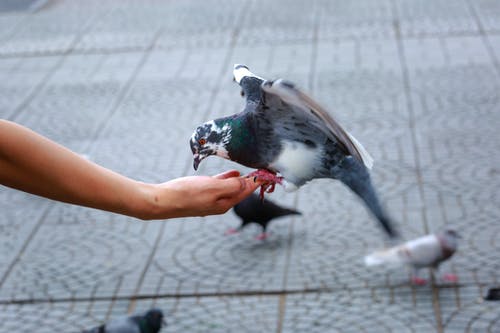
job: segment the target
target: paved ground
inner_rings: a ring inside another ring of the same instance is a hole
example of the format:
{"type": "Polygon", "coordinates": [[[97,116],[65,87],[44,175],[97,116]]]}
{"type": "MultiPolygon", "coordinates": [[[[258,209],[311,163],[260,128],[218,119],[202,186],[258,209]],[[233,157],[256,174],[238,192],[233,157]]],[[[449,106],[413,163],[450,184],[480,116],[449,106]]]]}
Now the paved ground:
{"type": "MultiPolygon", "coordinates": [[[[338,119],[364,144],[376,159],[373,178],[384,200],[407,239],[452,225],[464,236],[459,252],[442,269],[459,274],[460,284],[411,287],[406,270],[367,270],[362,263],[363,255],[384,245],[382,234],[363,207],[345,187],[330,181],[317,181],[290,195],[279,190],[269,198],[301,209],[304,217],[279,220],[270,226],[271,238],[263,243],[254,239],[259,229],[251,227],[238,236],[224,237],[223,230],[238,223],[233,215],[145,223],[138,220],[52,202],[0,187],[0,332],[76,332],[119,315],[157,306],[165,311],[169,325],[163,332],[500,332],[500,307],[481,298],[489,287],[500,284],[500,130],[500,2],[492,0],[292,1],[237,0],[175,1],[50,1],[36,13],[0,13],[0,116],[24,124],[107,167],[137,179],[158,182],[193,173],[187,141],[194,127],[205,120],[239,111],[243,107],[238,88],[231,80],[232,63],[245,63],[257,73],[270,78],[285,77],[297,83],[330,108],[338,119]]],[[[213,174],[236,165],[214,158],[205,161],[198,174],[213,174]]]]}

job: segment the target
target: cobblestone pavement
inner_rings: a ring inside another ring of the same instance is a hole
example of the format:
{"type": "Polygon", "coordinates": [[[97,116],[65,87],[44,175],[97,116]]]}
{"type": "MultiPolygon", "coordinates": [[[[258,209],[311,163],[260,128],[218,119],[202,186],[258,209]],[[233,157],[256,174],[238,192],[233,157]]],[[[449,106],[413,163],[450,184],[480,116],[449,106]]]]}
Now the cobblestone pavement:
{"type": "MultiPolygon", "coordinates": [[[[187,141],[196,125],[214,117],[234,113],[243,107],[238,88],[232,81],[232,63],[246,63],[254,72],[270,78],[287,77],[317,98],[364,144],[375,158],[373,179],[405,238],[414,238],[451,224],[464,236],[457,254],[442,269],[456,273],[461,281],[456,285],[433,283],[423,287],[410,286],[407,270],[367,270],[361,261],[364,255],[385,245],[382,233],[357,199],[344,187],[330,180],[315,181],[290,195],[279,189],[269,198],[302,210],[303,216],[275,221],[270,227],[271,237],[266,241],[254,240],[259,229],[250,227],[239,236],[223,236],[225,229],[239,223],[234,215],[166,221],[147,222],[46,200],[0,187],[0,332],[75,332],[123,314],[158,306],[165,311],[169,325],[162,332],[500,332],[500,308],[497,303],[481,300],[487,289],[500,283],[500,2],[495,0],[277,1],[252,0],[158,1],[109,0],[49,1],[36,12],[0,13],[0,115],[34,129],[98,163],[136,179],[157,182],[194,173],[187,141]]],[[[198,174],[214,174],[236,165],[213,157],[204,162],[198,174]]]]}

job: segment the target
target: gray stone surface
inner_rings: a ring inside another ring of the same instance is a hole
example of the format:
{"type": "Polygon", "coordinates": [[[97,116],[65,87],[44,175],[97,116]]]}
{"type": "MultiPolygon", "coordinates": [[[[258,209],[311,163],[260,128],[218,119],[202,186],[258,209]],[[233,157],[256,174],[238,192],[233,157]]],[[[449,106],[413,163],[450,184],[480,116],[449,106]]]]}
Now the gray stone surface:
{"type": "Polygon", "coordinates": [[[21,123],[108,168],[142,181],[159,182],[186,175],[218,173],[229,168],[248,169],[215,157],[206,160],[195,174],[187,141],[196,124],[241,110],[243,102],[231,77],[232,63],[245,63],[257,73],[270,78],[285,77],[312,94],[362,142],[374,157],[373,181],[405,239],[414,238],[450,225],[464,235],[457,253],[441,270],[459,275],[458,285],[433,281],[425,287],[410,286],[408,269],[366,269],[362,256],[385,245],[383,234],[359,200],[340,184],[330,180],[316,180],[291,195],[278,188],[270,199],[302,210],[303,216],[278,220],[269,226],[270,238],[263,242],[254,238],[261,231],[254,225],[238,235],[224,236],[224,231],[240,223],[232,213],[210,217],[148,222],[50,201],[0,187],[0,332],[77,332],[119,316],[157,306],[166,313],[169,332],[499,332],[500,314],[498,304],[481,300],[487,289],[500,283],[500,192],[499,161],[500,137],[500,6],[498,1],[398,1],[317,1],[212,0],[207,1],[53,0],[37,11],[0,14],[0,117],[21,123]]]}

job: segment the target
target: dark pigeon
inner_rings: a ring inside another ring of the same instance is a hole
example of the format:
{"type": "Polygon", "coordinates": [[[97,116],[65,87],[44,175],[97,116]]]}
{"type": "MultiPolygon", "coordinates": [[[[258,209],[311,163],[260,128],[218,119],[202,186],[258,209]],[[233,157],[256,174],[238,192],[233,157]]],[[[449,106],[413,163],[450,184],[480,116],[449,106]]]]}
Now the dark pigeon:
{"type": "Polygon", "coordinates": [[[484,299],[488,301],[500,301],[500,288],[489,288],[486,296],[484,299]]]}
{"type": "Polygon", "coordinates": [[[261,200],[258,195],[253,194],[233,207],[233,211],[242,221],[241,225],[236,229],[229,229],[225,234],[233,234],[238,232],[251,223],[258,223],[262,228],[262,233],[256,238],[260,240],[267,238],[267,227],[270,221],[277,218],[290,215],[301,215],[301,212],[288,208],[282,207],[269,200],[265,199],[261,200]]]}
{"type": "Polygon", "coordinates": [[[110,322],[83,332],[84,333],[158,333],[161,329],[164,324],[165,326],[164,317],[162,311],[158,309],[152,309],[141,315],[137,315],[119,318],[110,321],[110,322]]]}
{"type": "Polygon", "coordinates": [[[246,98],[246,108],[240,113],[206,122],[195,130],[190,141],[194,160],[193,165],[196,170],[200,162],[213,154],[259,170],[249,175],[255,176],[267,182],[261,191],[272,192],[276,183],[283,184],[286,190],[293,190],[316,178],[333,178],[341,181],[362,199],[389,236],[396,238],[397,234],[387,214],[381,205],[371,181],[369,171],[373,163],[372,158],[358,141],[346,131],[318,104],[290,83],[281,79],[274,81],[267,81],[251,73],[245,65],[234,65],[234,80],[239,83],[246,98]]]}

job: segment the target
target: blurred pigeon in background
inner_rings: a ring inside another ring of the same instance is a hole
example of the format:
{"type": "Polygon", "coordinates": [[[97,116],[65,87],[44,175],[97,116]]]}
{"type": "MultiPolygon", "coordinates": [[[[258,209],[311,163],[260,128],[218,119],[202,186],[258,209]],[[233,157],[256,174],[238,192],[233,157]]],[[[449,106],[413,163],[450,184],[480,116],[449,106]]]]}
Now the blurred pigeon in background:
{"type": "Polygon", "coordinates": [[[233,210],[235,214],[241,218],[242,222],[240,226],[236,229],[229,229],[225,234],[232,234],[237,233],[250,223],[257,223],[263,228],[262,233],[256,239],[262,240],[267,238],[268,234],[266,233],[268,224],[273,219],[289,215],[301,215],[301,212],[288,208],[282,207],[266,199],[261,200],[258,195],[253,194],[234,206],[233,210]]]}
{"type": "MultiPolygon", "coordinates": [[[[418,277],[419,268],[430,267],[434,276],[438,270],[440,263],[448,259],[454,254],[457,249],[459,236],[453,229],[448,229],[443,232],[436,234],[432,234],[409,241],[394,247],[375,252],[365,257],[365,264],[368,266],[376,266],[381,265],[388,266],[407,265],[413,268],[413,274],[411,279],[414,284],[421,285],[428,283],[425,279],[418,277]]],[[[447,274],[443,276],[443,280],[451,282],[458,282],[458,277],[452,274],[447,274]]]]}
{"type": "Polygon", "coordinates": [[[318,104],[291,84],[281,79],[274,81],[266,81],[250,72],[245,65],[235,65],[233,74],[236,82],[240,84],[246,99],[245,109],[240,113],[206,122],[195,130],[190,140],[194,160],[193,165],[196,170],[201,161],[211,155],[216,155],[259,170],[249,174],[267,182],[261,189],[261,198],[265,190],[272,192],[276,183],[284,185],[286,190],[293,190],[316,178],[331,178],[340,180],[359,196],[378,220],[389,236],[393,237],[398,236],[388,216],[382,207],[372,185],[369,173],[373,160],[361,144],[347,132],[318,104]]]}
{"type": "Polygon", "coordinates": [[[500,288],[489,288],[486,295],[484,298],[485,300],[492,301],[499,301],[500,299],[500,288]]]}
{"type": "Polygon", "coordinates": [[[84,333],[158,333],[165,324],[162,311],[158,309],[152,309],[141,315],[137,315],[119,318],[110,321],[110,322],[83,332],[84,333]]]}

